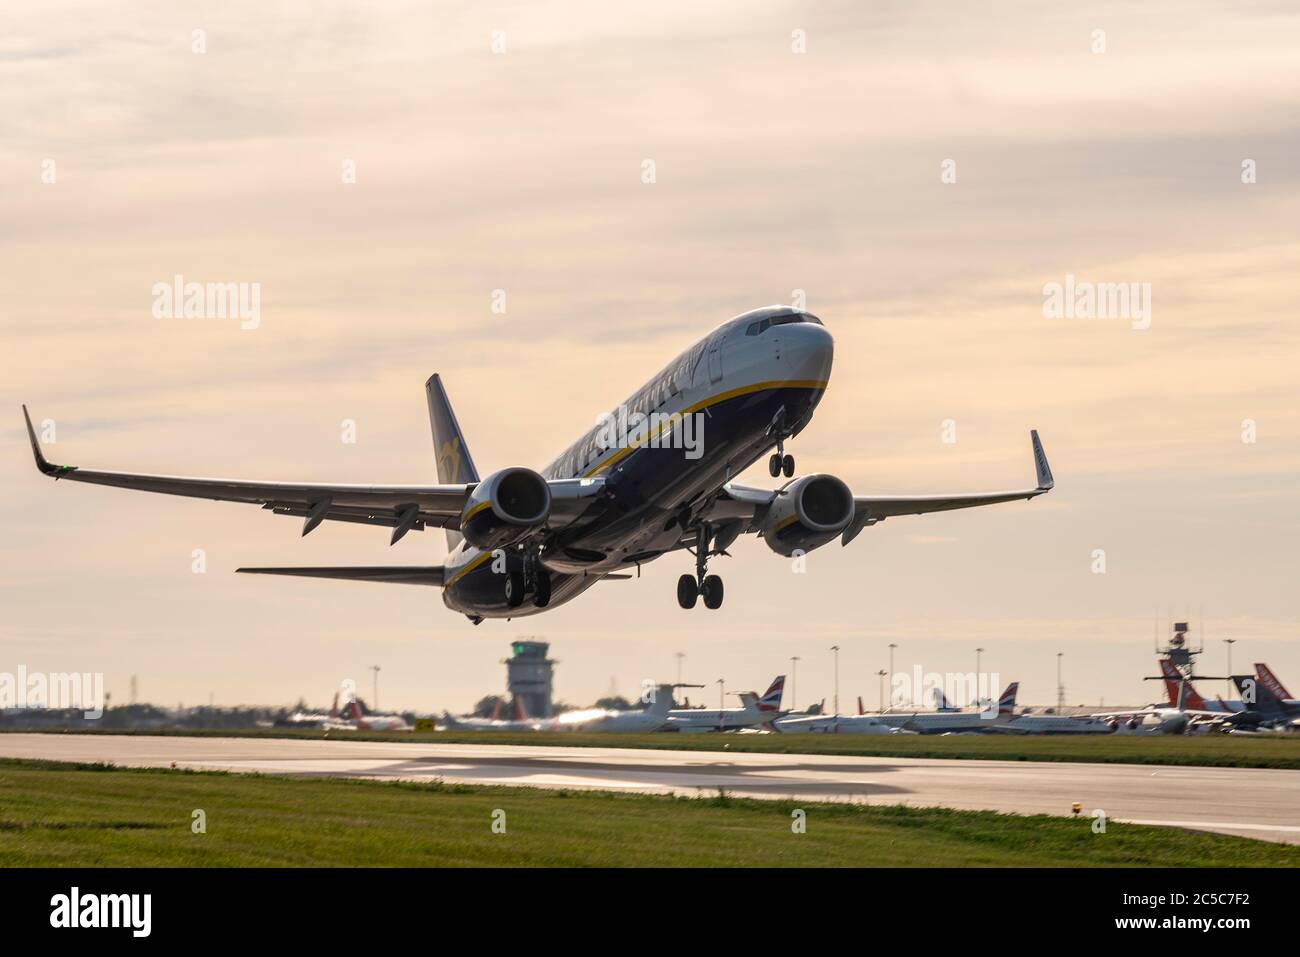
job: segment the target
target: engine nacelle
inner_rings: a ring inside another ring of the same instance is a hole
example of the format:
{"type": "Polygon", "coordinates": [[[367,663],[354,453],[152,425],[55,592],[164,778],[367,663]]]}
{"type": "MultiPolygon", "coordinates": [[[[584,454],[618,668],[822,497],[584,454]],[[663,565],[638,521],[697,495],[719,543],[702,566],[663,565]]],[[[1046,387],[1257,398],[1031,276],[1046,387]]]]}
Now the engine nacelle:
{"type": "Polygon", "coordinates": [[[845,483],[834,476],[819,474],[802,477],[790,483],[780,492],[768,511],[762,527],[762,538],[774,552],[789,557],[797,550],[807,552],[827,543],[841,533],[852,521],[855,509],[853,495],[845,483]]]}
{"type": "Polygon", "coordinates": [[[545,524],[551,510],[551,494],[546,479],[530,469],[520,467],[505,469],[492,474],[478,484],[467,501],[461,514],[460,531],[471,545],[486,550],[502,548],[516,543],[545,524]]]}

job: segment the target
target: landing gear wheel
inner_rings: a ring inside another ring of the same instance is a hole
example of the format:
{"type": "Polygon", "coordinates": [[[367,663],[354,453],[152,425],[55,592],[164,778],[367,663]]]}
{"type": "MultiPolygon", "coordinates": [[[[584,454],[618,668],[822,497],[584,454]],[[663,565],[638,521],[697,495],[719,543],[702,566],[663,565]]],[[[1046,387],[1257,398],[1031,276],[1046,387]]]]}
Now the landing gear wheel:
{"type": "Polygon", "coordinates": [[[703,581],[701,589],[705,606],[710,609],[717,609],[723,604],[724,588],[722,579],[716,575],[708,575],[703,581]]]}
{"type": "Polygon", "coordinates": [[[516,608],[522,605],[524,598],[524,579],[522,573],[518,571],[509,571],[506,576],[504,586],[504,594],[507,607],[516,608]]]}
{"type": "Polygon", "coordinates": [[[782,467],[782,457],[778,454],[773,454],[769,460],[769,473],[774,478],[781,474],[782,467]]]}
{"type": "Polygon", "coordinates": [[[533,600],[533,604],[537,607],[544,608],[549,604],[551,597],[551,581],[550,574],[543,570],[538,573],[533,600]]]}
{"type": "Polygon", "coordinates": [[[695,577],[686,573],[679,577],[677,588],[677,597],[680,607],[684,609],[690,609],[695,606],[699,595],[695,577]]]}
{"type": "Polygon", "coordinates": [[[781,470],[786,478],[790,478],[794,476],[795,468],[795,461],[793,456],[789,454],[785,454],[781,459],[781,470]]]}

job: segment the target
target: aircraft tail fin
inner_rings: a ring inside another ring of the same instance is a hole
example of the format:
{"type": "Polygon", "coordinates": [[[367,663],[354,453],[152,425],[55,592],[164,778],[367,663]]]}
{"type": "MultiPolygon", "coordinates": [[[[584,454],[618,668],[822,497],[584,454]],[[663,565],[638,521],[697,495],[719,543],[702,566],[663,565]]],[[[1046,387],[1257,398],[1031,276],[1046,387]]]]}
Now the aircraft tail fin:
{"type": "Polygon", "coordinates": [[[776,712],[780,711],[784,685],[785,675],[779,675],[774,680],[757,704],[759,710],[776,712]]]}
{"type": "Polygon", "coordinates": [[[865,715],[865,710],[863,704],[863,700],[860,695],[857,697],[858,715],[865,715]]]}
{"type": "Polygon", "coordinates": [[[1277,697],[1284,700],[1291,699],[1292,696],[1277,678],[1266,663],[1255,663],[1255,670],[1260,683],[1268,687],[1271,692],[1277,697]]]}
{"type": "Polygon", "coordinates": [[[1189,680],[1185,678],[1169,658],[1160,659],[1160,665],[1166,688],[1172,707],[1196,710],[1211,710],[1203,698],[1189,680]]]}
{"type": "Polygon", "coordinates": [[[1015,705],[1018,692],[1018,682],[1012,682],[1007,687],[1002,694],[998,702],[998,715],[1010,715],[1014,714],[1015,705]]]}
{"type": "MultiPolygon", "coordinates": [[[[480,478],[440,377],[436,372],[425,382],[429,414],[437,465],[438,481],[443,484],[465,484],[478,482],[480,478]]],[[[453,549],[460,541],[462,536],[455,529],[446,529],[448,546],[453,549]]]]}
{"type": "Polygon", "coordinates": [[[674,686],[666,684],[656,686],[654,698],[648,704],[645,710],[650,714],[658,716],[666,716],[673,707],[674,703],[674,686]]]}
{"type": "Polygon", "coordinates": [[[338,718],[338,709],[339,693],[336,691],[334,695],[332,706],[329,715],[332,718],[338,718]]]}
{"type": "Polygon", "coordinates": [[[503,708],[503,702],[499,697],[495,703],[491,716],[491,720],[500,720],[503,708]]]}
{"type": "Polygon", "coordinates": [[[756,693],[751,691],[739,693],[739,697],[745,710],[753,710],[755,709],[762,710],[762,706],[756,693]]]}
{"type": "Polygon", "coordinates": [[[1260,679],[1255,675],[1234,675],[1231,679],[1241,694],[1243,703],[1248,711],[1278,712],[1282,710],[1281,701],[1268,683],[1260,679]]]}
{"type": "Polygon", "coordinates": [[[528,715],[522,698],[518,696],[514,698],[515,703],[516,719],[520,721],[525,721],[529,720],[529,715],[528,715]]]}
{"type": "Polygon", "coordinates": [[[945,694],[941,688],[934,688],[934,699],[936,710],[941,711],[949,711],[956,710],[947,699],[945,694]]]}

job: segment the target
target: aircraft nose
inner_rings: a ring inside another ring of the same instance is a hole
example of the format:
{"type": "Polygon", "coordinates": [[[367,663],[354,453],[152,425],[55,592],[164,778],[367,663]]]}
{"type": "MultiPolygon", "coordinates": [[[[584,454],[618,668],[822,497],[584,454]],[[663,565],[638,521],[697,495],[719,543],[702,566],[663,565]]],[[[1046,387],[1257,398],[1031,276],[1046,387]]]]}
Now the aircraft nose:
{"type": "Polygon", "coordinates": [[[813,323],[782,326],[782,331],[788,339],[788,355],[792,362],[792,378],[806,380],[826,381],[829,377],[833,359],[834,345],[833,337],[823,326],[813,323]]]}

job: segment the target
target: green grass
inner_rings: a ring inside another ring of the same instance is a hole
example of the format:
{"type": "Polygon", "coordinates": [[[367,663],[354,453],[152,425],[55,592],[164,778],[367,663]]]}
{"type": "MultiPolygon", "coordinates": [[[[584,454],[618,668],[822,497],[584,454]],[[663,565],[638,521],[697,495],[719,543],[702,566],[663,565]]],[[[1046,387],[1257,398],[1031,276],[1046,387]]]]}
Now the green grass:
{"type": "Polygon", "coordinates": [[[1110,823],[1105,834],[1092,834],[1091,820],[930,809],[737,799],[726,796],[703,798],[327,779],[289,778],[7,760],[0,762],[0,866],[298,866],[315,865],[460,866],[1300,866],[1300,848],[1185,830],[1110,823]],[[791,832],[793,809],[806,811],[806,834],[791,832]],[[206,834],[190,830],[195,808],[206,812],[206,834]],[[505,811],[506,834],[492,833],[493,811],[505,811]]]}
{"type": "MultiPolygon", "coordinates": [[[[964,736],[902,736],[710,734],[604,734],[441,731],[430,734],[343,732],[331,732],[330,739],[398,741],[416,743],[448,743],[672,749],[676,750],[933,758],[1084,762],[1293,769],[1300,770],[1300,735],[1229,736],[1221,735],[1163,736],[1032,736],[1010,735],[964,736]]],[[[155,731],[138,733],[210,736],[323,738],[324,732],[271,729],[250,731],[155,731]]]]}

